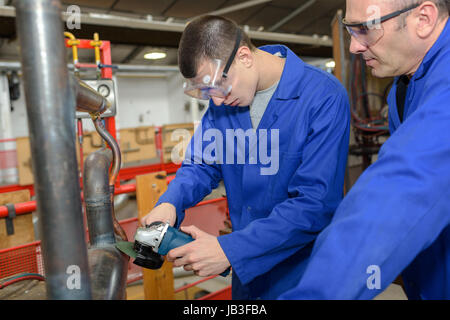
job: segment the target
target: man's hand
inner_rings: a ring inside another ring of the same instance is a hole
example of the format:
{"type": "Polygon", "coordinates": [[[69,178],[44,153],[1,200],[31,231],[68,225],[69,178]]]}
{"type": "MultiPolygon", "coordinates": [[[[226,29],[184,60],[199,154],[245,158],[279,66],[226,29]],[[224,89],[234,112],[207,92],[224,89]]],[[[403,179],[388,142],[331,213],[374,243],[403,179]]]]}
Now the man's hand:
{"type": "Polygon", "coordinates": [[[181,227],[181,231],[185,232],[191,235],[195,240],[183,246],[170,250],[167,255],[167,260],[173,262],[174,267],[184,266],[185,271],[189,271],[193,270],[196,275],[204,277],[219,274],[226,270],[230,265],[230,264],[217,239],[217,237],[204,232],[194,226],[190,226],[186,227],[181,227]]]}
{"type": "Polygon", "coordinates": [[[141,225],[145,226],[151,224],[152,222],[159,221],[165,222],[169,221],[170,226],[174,226],[174,225],[176,221],[176,209],[172,204],[168,203],[161,203],[161,204],[154,208],[145,216],[140,220],[141,224],[141,225]]]}

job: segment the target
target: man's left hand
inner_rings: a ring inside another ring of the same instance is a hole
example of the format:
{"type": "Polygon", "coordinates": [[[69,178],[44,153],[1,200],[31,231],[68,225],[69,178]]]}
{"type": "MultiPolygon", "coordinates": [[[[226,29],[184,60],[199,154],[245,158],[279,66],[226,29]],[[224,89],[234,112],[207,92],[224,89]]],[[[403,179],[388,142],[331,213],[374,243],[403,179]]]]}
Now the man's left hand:
{"type": "Polygon", "coordinates": [[[166,256],[168,261],[172,262],[175,267],[183,266],[186,271],[190,271],[193,270],[196,275],[204,277],[219,274],[231,266],[216,237],[200,230],[194,226],[188,226],[186,227],[180,227],[181,231],[190,234],[195,240],[183,246],[170,250],[166,256]]]}

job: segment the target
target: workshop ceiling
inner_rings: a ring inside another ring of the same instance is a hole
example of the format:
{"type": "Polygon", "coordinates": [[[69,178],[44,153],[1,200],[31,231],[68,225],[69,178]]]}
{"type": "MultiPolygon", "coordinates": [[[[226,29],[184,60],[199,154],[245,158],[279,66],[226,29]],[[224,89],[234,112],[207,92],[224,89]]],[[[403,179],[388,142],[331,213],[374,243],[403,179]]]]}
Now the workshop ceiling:
{"type": "MultiPolygon", "coordinates": [[[[261,0],[259,4],[254,5],[238,10],[222,14],[224,16],[234,20],[240,25],[255,31],[268,31],[286,34],[305,35],[323,39],[331,39],[331,22],[339,9],[345,10],[345,0],[261,0]],[[307,7],[281,26],[277,26],[282,20],[303,6],[307,7]]],[[[93,32],[98,32],[101,39],[111,40],[112,45],[113,63],[177,65],[176,51],[181,33],[158,30],[149,30],[128,28],[126,24],[110,26],[106,25],[84,24],[80,30],[70,30],[77,38],[92,38],[93,32]],[[162,60],[154,61],[145,60],[142,55],[155,49],[164,50],[167,54],[167,58],[162,60]]],[[[71,5],[79,6],[82,14],[104,14],[137,19],[146,19],[150,21],[184,23],[193,17],[238,5],[250,3],[256,3],[260,0],[246,0],[242,1],[232,0],[72,0],[62,2],[64,11],[71,5]]],[[[285,43],[300,56],[319,57],[332,57],[332,47],[318,45],[285,43]]],[[[0,36],[5,39],[15,39],[14,18],[0,17],[0,36]]],[[[10,52],[15,52],[15,48],[3,48],[12,41],[3,41],[0,51],[0,60],[9,59],[10,52]]],[[[254,40],[256,45],[275,43],[275,41],[254,40]]],[[[80,60],[86,58],[90,59],[89,52],[80,54],[80,60]]],[[[12,1],[5,1],[5,5],[10,5],[12,1]]]]}

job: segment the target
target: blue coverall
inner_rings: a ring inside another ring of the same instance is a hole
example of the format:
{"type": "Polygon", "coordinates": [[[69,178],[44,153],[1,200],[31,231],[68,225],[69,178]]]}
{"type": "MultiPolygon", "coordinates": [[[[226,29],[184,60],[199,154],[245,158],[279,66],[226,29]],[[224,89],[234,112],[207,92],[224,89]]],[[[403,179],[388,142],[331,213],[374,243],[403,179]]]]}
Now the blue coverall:
{"type": "Polygon", "coordinates": [[[403,124],[399,118],[396,102],[396,84],[392,88],[388,99],[391,136],[381,149],[378,160],[364,172],[339,206],[330,225],[318,236],[307,269],[296,287],[282,295],[280,299],[371,299],[382,292],[401,272],[408,299],[450,299],[450,26],[448,21],[445,29],[425,57],[419,68],[412,78],[407,91],[403,124]],[[381,286],[374,286],[377,276],[381,286]]]}
{"type": "Polygon", "coordinates": [[[176,206],[177,216],[176,228],[180,225],[184,217],[184,210],[198,203],[215,188],[222,179],[225,186],[233,229],[231,234],[219,236],[218,240],[233,269],[232,288],[233,299],[274,299],[297,284],[305,267],[317,234],[330,222],[333,214],[343,195],[343,183],[348,150],[350,120],[348,97],[344,88],[333,76],[305,63],[285,46],[277,45],[259,48],[273,54],[279,52],[286,60],[282,76],[257,129],[257,141],[247,137],[244,144],[233,144],[235,139],[226,139],[227,130],[253,130],[248,107],[215,106],[212,101],[193,137],[187,151],[187,156],[167,190],[160,198],[157,204],[167,202],[176,206]],[[267,147],[274,158],[279,158],[279,170],[263,174],[261,169],[274,165],[254,160],[252,150],[261,150],[261,143],[267,147]],[[234,152],[234,164],[225,160],[233,150],[245,150],[245,164],[234,152]],[[203,154],[195,151],[196,144],[205,153],[205,149],[225,150],[203,154]],[[217,142],[218,137],[211,129],[219,131],[225,140],[217,142]],[[278,134],[279,144],[271,144],[278,134]],[[268,130],[263,136],[260,130],[268,130]]]}

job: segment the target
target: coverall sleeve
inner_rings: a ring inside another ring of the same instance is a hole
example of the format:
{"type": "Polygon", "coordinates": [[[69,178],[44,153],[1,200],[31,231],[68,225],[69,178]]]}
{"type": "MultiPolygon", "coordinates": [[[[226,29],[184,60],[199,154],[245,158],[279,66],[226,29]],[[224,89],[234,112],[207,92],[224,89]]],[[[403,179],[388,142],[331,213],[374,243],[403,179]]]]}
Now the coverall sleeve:
{"type": "Polygon", "coordinates": [[[218,237],[219,242],[232,267],[242,284],[246,285],[255,278],[265,273],[313,241],[321,230],[329,223],[338,203],[342,200],[345,169],[347,159],[349,136],[349,110],[348,97],[345,91],[339,89],[323,97],[317,102],[310,120],[310,134],[303,149],[303,160],[290,180],[288,186],[289,198],[275,206],[267,217],[254,220],[243,229],[218,237]]]}
{"type": "Polygon", "coordinates": [[[280,296],[281,299],[371,299],[382,292],[415,258],[421,251],[429,247],[450,222],[450,132],[449,128],[450,118],[450,87],[448,78],[446,82],[436,83],[426,88],[427,94],[415,112],[397,129],[380,150],[379,159],[363,173],[336,211],[331,224],[318,236],[307,268],[302,278],[296,287],[280,296]],[[378,269],[379,285],[377,289],[374,277],[378,269]]]}
{"type": "Polygon", "coordinates": [[[208,110],[202,119],[201,125],[195,132],[187,148],[185,158],[181,166],[177,171],[175,179],[171,181],[166,192],[160,197],[156,205],[163,203],[169,203],[175,206],[177,214],[176,222],[174,227],[179,228],[185,216],[185,209],[191,208],[199,202],[213,190],[217,187],[222,178],[220,164],[215,164],[213,159],[206,158],[202,153],[204,141],[201,134],[212,127],[208,110]]]}

